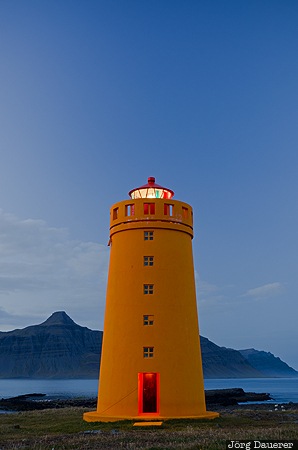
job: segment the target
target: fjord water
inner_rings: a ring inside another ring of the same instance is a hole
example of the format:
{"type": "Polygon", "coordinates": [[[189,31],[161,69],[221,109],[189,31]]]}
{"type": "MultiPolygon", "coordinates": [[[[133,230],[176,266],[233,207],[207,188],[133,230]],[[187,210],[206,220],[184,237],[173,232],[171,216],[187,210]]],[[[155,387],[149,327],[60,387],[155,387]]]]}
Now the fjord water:
{"type": "Polygon", "coordinates": [[[0,398],[7,398],[25,394],[38,393],[46,394],[48,398],[52,399],[57,398],[61,399],[70,398],[93,398],[97,396],[98,380],[96,379],[0,379],[0,398]]]}
{"type": "MultiPolygon", "coordinates": [[[[46,398],[50,399],[59,398],[90,398],[97,397],[98,380],[96,379],[37,379],[0,379],[0,398],[5,398],[32,393],[41,393],[46,394],[46,398]]],[[[291,402],[298,403],[298,378],[239,378],[235,379],[205,379],[205,389],[243,388],[247,392],[262,392],[269,393],[274,400],[271,402],[280,403],[286,403],[291,402]]]]}

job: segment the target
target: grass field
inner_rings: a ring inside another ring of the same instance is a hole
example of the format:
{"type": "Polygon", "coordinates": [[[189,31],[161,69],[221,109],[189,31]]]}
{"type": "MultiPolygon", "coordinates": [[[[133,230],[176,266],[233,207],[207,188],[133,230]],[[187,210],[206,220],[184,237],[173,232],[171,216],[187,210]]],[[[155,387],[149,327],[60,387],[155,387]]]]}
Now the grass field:
{"type": "Polygon", "coordinates": [[[67,408],[51,410],[34,411],[0,415],[0,450],[12,449],[45,450],[53,450],[72,449],[81,450],[90,449],[94,450],[99,449],[151,449],[191,449],[214,450],[225,449],[225,440],[257,440],[268,439],[281,440],[285,439],[289,440],[298,439],[298,409],[293,409],[289,407],[284,411],[272,411],[268,409],[251,409],[247,406],[236,409],[228,409],[221,412],[221,416],[214,420],[173,420],[165,421],[161,427],[155,428],[151,427],[133,428],[133,422],[127,421],[108,423],[87,423],[82,420],[84,408],[67,408]]]}

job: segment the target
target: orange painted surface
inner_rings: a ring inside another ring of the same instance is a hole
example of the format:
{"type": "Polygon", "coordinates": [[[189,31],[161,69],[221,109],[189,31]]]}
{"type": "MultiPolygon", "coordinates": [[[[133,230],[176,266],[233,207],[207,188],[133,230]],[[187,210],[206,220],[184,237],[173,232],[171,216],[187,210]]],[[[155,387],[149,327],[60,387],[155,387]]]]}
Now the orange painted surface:
{"type": "Polygon", "coordinates": [[[97,411],[83,414],[86,421],[103,421],[130,418],[171,418],[192,417],[209,418],[218,417],[217,413],[206,412],[196,299],[192,247],[193,228],[191,205],[171,199],[141,199],[122,201],[112,206],[111,211],[110,237],[111,249],[106,301],[106,306],[97,411]],[[143,401],[140,397],[144,379],[142,374],[157,374],[157,390],[158,402],[157,413],[143,413],[143,401]],[[143,316],[150,316],[147,321],[143,316]],[[144,264],[150,260],[152,264],[144,264]]]}

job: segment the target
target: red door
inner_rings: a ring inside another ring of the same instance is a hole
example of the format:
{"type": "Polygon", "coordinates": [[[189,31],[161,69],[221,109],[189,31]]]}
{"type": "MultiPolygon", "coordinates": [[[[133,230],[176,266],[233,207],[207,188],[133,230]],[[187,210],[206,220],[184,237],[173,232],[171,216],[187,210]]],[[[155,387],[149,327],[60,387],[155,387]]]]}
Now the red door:
{"type": "Polygon", "coordinates": [[[155,414],[159,412],[159,373],[139,373],[139,414],[150,414],[155,414]]]}

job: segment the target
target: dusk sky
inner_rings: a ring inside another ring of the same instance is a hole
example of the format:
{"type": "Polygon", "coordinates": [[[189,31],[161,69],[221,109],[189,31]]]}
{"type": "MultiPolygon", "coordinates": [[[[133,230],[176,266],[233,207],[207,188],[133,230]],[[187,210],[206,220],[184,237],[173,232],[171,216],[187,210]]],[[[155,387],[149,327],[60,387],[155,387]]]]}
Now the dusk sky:
{"type": "Polygon", "coordinates": [[[79,325],[102,330],[109,254],[109,209],[112,204],[128,198],[128,191],[147,182],[148,176],[155,176],[157,183],[175,190],[175,199],[190,203],[194,209],[195,235],[193,242],[201,334],[219,345],[237,349],[254,348],[271,352],[298,370],[297,342],[298,292],[298,197],[298,2],[294,0],[35,0],[0,0],[0,331],[6,331],[40,323],[55,311],[64,309],[79,325]]]}

